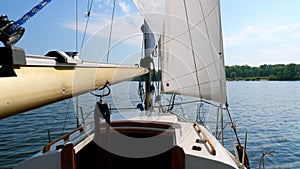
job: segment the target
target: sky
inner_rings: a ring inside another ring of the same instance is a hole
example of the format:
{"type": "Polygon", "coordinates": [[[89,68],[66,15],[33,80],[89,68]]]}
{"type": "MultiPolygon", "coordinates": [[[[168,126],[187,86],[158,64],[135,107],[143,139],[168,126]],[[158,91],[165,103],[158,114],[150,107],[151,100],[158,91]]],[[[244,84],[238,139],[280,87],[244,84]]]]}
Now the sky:
{"type": "MultiPolygon", "coordinates": [[[[225,65],[243,65],[258,66],[264,64],[282,64],[295,63],[300,64],[300,0],[221,0],[221,10],[225,60],[225,65]]],[[[15,46],[24,48],[26,53],[42,55],[46,54],[49,50],[74,51],[81,51],[83,57],[87,56],[91,59],[97,57],[97,60],[104,61],[107,54],[108,42],[102,39],[109,36],[111,14],[112,8],[113,0],[93,0],[92,9],[86,36],[85,36],[82,51],[81,49],[87,17],[88,0],[78,0],[78,38],[76,38],[75,24],[76,10],[75,0],[54,0],[22,26],[26,29],[24,36],[15,46]]],[[[121,57],[121,55],[129,55],[127,62],[139,62],[136,60],[131,60],[131,56],[139,55],[140,47],[133,44],[141,40],[141,34],[138,27],[142,21],[135,6],[132,1],[124,0],[116,0],[115,18],[120,21],[115,23],[113,33],[114,39],[120,36],[123,32],[131,30],[132,24],[138,28],[120,38],[128,43],[123,44],[116,40],[111,41],[113,50],[110,52],[116,59],[121,57]],[[122,24],[123,20],[130,24],[122,24]],[[126,52],[118,52],[121,50],[126,52]],[[118,24],[123,25],[118,27],[118,24]]],[[[33,7],[38,4],[41,0],[18,0],[4,1],[2,0],[0,4],[0,14],[6,14],[12,20],[17,20],[33,7]]],[[[118,62],[112,57],[111,62],[118,62]]]]}

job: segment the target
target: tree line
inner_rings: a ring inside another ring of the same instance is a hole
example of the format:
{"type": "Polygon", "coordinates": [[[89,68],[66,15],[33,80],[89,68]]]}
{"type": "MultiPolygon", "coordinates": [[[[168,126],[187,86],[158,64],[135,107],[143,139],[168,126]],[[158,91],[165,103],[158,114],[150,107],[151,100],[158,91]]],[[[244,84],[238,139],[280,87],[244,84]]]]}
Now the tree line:
{"type": "MultiPolygon", "coordinates": [[[[283,64],[277,64],[273,65],[267,64],[261,65],[257,67],[252,67],[247,65],[243,65],[225,66],[226,76],[227,80],[244,80],[248,81],[261,80],[282,81],[286,80],[290,81],[295,80],[300,80],[300,64],[296,64],[292,63],[287,65],[283,64]]],[[[161,71],[156,71],[152,70],[151,72],[153,81],[156,81],[161,79],[161,71]]],[[[141,77],[137,77],[132,79],[134,81],[139,81],[139,80],[143,81],[146,79],[146,75],[141,77]]]]}
{"type": "Polygon", "coordinates": [[[280,81],[287,80],[300,80],[300,64],[296,64],[292,63],[287,65],[283,64],[277,64],[273,65],[267,64],[261,65],[257,67],[253,67],[246,65],[239,66],[239,65],[230,66],[226,66],[225,68],[226,72],[226,76],[227,80],[276,80],[280,81]]]}

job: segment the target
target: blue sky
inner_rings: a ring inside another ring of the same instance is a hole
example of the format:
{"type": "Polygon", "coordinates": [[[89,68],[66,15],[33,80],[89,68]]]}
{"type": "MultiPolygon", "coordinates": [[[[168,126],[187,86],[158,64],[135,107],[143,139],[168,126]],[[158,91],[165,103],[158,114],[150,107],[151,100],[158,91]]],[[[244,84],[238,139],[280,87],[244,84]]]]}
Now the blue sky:
{"type": "MultiPolygon", "coordinates": [[[[221,0],[222,20],[225,51],[225,61],[226,65],[246,65],[257,66],[263,64],[292,63],[296,63],[300,64],[300,9],[300,0],[221,0]]],[[[75,0],[51,0],[53,1],[24,25],[26,31],[24,37],[15,45],[25,49],[26,53],[37,54],[44,54],[51,50],[76,51],[76,31],[74,30],[75,20],[75,0]]],[[[112,0],[94,0],[87,37],[86,41],[99,29],[109,30],[109,22],[111,15],[112,0]]],[[[2,1],[0,7],[0,13],[9,15],[9,19],[16,20],[42,0],[12,0],[10,1],[2,1]]],[[[138,13],[132,2],[127,0],[116,0],[116,18],[127,16],[138,13]]],[[[80,48],[85,24],[86,19],[85,15],[87,11],[87,0],[79,0],[79,6],[78,14],[79,18],[79,29],[78,48],[80,48]]],[[[134,37],[121,37],[129,41],[126,45],[117,45],[112,52],[112,55],[120,55],[125,53],[117,52],[122,49],[127,49],[127,55],[131,53],[138,54],[139,47],[132,45],[127,45],[137,41],[134,37]]],[[[89,45],[103,57],[107,48],[107,43],[98,42],[100,44],[95,46],[89,45]]],[[[142,22],[138,17],[127,17],[126,20],[142,22]]],[[[115,29],[116,33],[130,29],[126,27],[115,29]]],[[[95,42],[90,39],[87,43],[95,42]]],[[[113,41],[112,44],[118,43],[113,41]]]]}

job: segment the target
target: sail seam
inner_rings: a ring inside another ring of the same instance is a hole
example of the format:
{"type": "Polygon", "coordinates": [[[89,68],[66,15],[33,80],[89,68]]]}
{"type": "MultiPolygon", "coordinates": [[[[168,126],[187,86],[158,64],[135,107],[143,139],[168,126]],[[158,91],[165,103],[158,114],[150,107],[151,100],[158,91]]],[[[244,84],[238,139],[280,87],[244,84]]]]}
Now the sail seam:
{"type": "MultiPolygon", "coordinates": [[[[207,66],[193,71],[179,76],[176,76],[176,78],[180,78],[183,77],[188,76],[192,73],[196,73],[198,71],[204,70],[212,65],[214,65],[214,63],[212,63],[208,65],[207,66]]],[[[216,60],[218,61],[222,59],[220,59],[220,58],[216,60]]],[[[175,80],[175,78],[170,78],[173,80],[175,80]]]]}
{"type": "MultiPolygon", "coordinates": [[[[199,85],[203,85],[208,84],[211,82],[218,82],[218,79],[215,80],[214,80],[207,82],[199,83],[199,85]]],[[[192,87],[197,85],[190,85],[192,86],[188,86],[184,87],[180,86],[180,90],[181,89],[192,87]]],[[[173,79],[171,79],[168,81],[174,80],[176,80],[172,78],[173,79]]]]}
{"type": "MultiPolygon", "coordinates": [[[[212,48],[213,48],[210,42],[211,42],[210,33],[209,33],[207,24],[206,19],[208,18],[206,18],[205,17],[202,4],[201,1],[202,0],[199,0],[199,4],[201,9],[203,18],[205,18],[204,21],[205,27],[206,32],[209,44],[210,50],[212,56],[213,62],[214,63],[216,63],[216,61],[214,57],[213,58],[214,53],[212,48]]],[[[218,3],[217,2],[214,6],[214,8],[210,12],[214,11],[218,3]]],[[[215,72],[217,72],[217,76],[219,80],[220,78],[220,73],[219,75],[218,71],[215,72]]],[[[216,64],[214,64],[216,71],[217,69],[216,64]]]]}
{"type": "MultiPolygon", "coordinates": [[[[175,76],[178,78],[186,76],[190,74],[191,73],[195,73],[196,71],[200,71],[205,69],[211,66],[212,64],[213,66],[215,62],[213,62],[209,64],[204,67],[201,68],[188,73],[178,76],[175,76]]],[[[216,58],[218,59],[214,61],[219,61],[223,58],[216,58]]],[[[189,47],[189,46],[183,43],[182,43],[184,46],[189,47]]],[[[176,40],[179,42],[182,42],[177,40],[177,39],[173,39],[176,40]]],[[[198,55],[197,52],[196,55],[198,55]]]]}
{"type": "MultiPolygon", "coordinates": [[[[215,5],[213,9],[209,12],[207,16],[203,16],[203,19],[198,23],[197,23],[191,27],[190,26],[190,30],[192,30],[196,28],[208,18],[215,9],[217,5],[215,5]]],[[[188,32],[190,31],[188,30],[187,30],[182,33],[174,37],[169,39],[169,40],[163,42],[161,45],[164,45],[172,41],[177,39],[179,37],[183,35],[188,32]]]]}
{"type": "MultiPolygon", "coordinates": [[[[212,58],[214,62],[212,63],[216,63],[216,61],[218,61],[222,60],[221,59],[220,53],[222,52],[223,54],[223,51],[217,51],[218,57],[218,58],[219,59],[215,60],[214,54],[213,47],[211,43],[210,33],[209,33],[207,24],[206,19],[207,18],[205,18],[204,23],[205,23],[205,27],[209,43],[208,42],[210,49],[210,53],[211,51],[212,58]]],[[[219,90],[222,94],[223,89],[221,79],[222,81],[221,75],[219,71],[216,71],[217,75],[217,79],[218,79],[220,84],[219,90]]],[[[219,0],[217,0],[217,3],[215,3],[213,8],[211,12],[212,12],[216,10],[216,7],[219,7],[219,3],[220,4],[219,0]]],[[[203,8],[201,1],[202,0],[199,0],[199,4],[202,12],[203,18],[205,17],[204,13],[203,8]]],[[[214,66],[216,70],[221,70],[221,66],[220,69],[218,69],[216,64],[212,65],[214,66]]],[[[218,98],[221,99],[218,101],[222,102],[222,98],[218,98]]],[[[220,24],[221,27],[221,22],[217,22],[219,21],[216,22],[220,24]]],[[[217,9],[220,11],[220,8],[217,9]]],[[[218,17],[220,17],[219,15],[218,17]]]]}
{"type": "MultiPolygon", "coordinates": [[[[163,86],[165,91],[172,91],[172,83],[183,84],[188,83],[195,83],[187,85],[195,85],[192,90],[194,91],[195,96],[197,95],[200,100],[211,96],[206,92],[210,92],[214,98],[213,100],[223,103],[224,97],[218,94],[224,94],[224,82],[225,78],[223,76],[224,66],[218,65],[224,63],[224,57],[221,55],[222,47],[219,41],[220,39],[219,35],[211,31],[218,31],[220,25],[218,21],[220,18],[218,11],[218,4],[219,0],[207,1],[197,0],[194,7],[188,0],[184,0],[179,4],[174,6],[181,6],[180,15],[176,15],[176,11],[169,11],[169,20],[164,27],[164,31],[168,28],[171,29],[162,36],[165,37],[160,46],[163,50],[167,50],[166,54],[175,59],[169,60],[165,58],[168,63],[179,64],[191,64],[183,70],[178,70],[173,67],[167,67],[163,80],[164,82],[163,86]],[[181,24],[181,27],[172,29],[168,27],[172,24],[181,24]],[[168,50],[168,46],[171,49],[176,49],[173,52],[168,50]],[[217,80],[223,80],[218,85],[217,80]],[[190,15],[197,15],[196,19],[190,15]],[[208,86],[211,81],[212,85],[208,86]],[[198,85],[198,92],[196,91],[197,87],[198,85]],[[206,5],[208,8],[204,9],[206,5]],[[187,79],[193,80],[191,82],[187,79]],[[198,46],[203,44],[203,46],[198,46]]],[[[185,91],[181,93],[191,92],[189,91],[185,91]]]]}
{"type": "Polygon", "coordinates": [[[184,1],[184,6],[185,10],[186,18],[188,30],[190,41],[191,48],[192,50],[192,54],[194,65],[194,67],[196,71],[195,74],[196,72],[196,77],[198,89],[198,93],[200,98],[201,98],[201,92],[200,87],[198,74],[197,69],[198,69],[197,67],[195,55],[194,49],[193,45],[191,32],[190,28],[190,24],[188,14],[186,3],[186,1],[184,0],[183,3],[184,1]]]}

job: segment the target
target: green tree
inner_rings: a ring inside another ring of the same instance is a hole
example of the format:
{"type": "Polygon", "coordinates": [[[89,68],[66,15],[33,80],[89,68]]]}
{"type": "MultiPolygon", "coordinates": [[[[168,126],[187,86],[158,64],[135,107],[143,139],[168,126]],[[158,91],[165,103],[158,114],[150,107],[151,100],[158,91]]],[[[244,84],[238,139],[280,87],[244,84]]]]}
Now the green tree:
{"type": "Polygon", "coordinates": [[[281,64],[277,64],[273,65],[267,64],[261,65],[258,67],[253,67],[246,65],[239,66],[239,65],[230,66],[226,66],[226,77],[230,80],[258,80],[262,79],[275,80],[300,80],[300,65],[292,63],[287,65],[281,64]]]}

